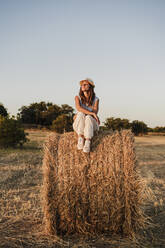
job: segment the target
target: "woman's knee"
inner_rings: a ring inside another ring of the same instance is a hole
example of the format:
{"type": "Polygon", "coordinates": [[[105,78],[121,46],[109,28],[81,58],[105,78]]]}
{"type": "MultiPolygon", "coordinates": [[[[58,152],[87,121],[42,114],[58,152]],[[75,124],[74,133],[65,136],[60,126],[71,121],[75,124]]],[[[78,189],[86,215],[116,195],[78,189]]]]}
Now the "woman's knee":
{"type": "Polygon", "coordinates": [[[90,122],[90,124],[93,120],[93,117],[90,115],[86,115],[85,118],[85,122],[90,122]]]}
{"type": "Polygon", "coordinates": [[[80,118],[85,118],[85,114],[81,112],[77,112],[77,114],[76,119],[77,117],[80,118]]]}

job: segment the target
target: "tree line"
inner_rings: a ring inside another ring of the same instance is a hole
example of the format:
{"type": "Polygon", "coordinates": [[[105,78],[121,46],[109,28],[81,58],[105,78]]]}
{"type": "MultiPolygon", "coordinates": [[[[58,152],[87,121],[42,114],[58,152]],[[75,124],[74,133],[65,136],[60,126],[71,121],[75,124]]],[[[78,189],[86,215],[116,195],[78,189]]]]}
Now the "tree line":
{"type": "MultiPolygon", "coordinates": [[[[73,131],[72,125],[73,123],[73,118],[75,114],[75,110],[70,106],[66,104],[63,104],[60,106],[51,102],[46,102],[42,101],[38,103],[33,103],[28,106],[23,106],[19,109],[16,117],[14,116],[10,117],[6,109],[2,103],[0,103],[0,146],[4,146],[6,147],[11,145],[16,146],[18,143],[21,147],[27,140],[27,135],[24,131],[24,129],[33,127],[38,128],[45,128],[56,131],[57,133],[61,133],[71,131],[73,131]]],[[[141,135],[146,134],[149,132],[165,133],[165,127],[161,127],[149,128],[145,123],[141,121],[135,120],[131,122],[127,119],[123,119],[119,118],[110,117],[105,120],[104,125],[99,128],[102,130],[113,130],[131,129],[135,135],[141,135]]]]}
{"type": "Polygon", "coordinates": [[[54,104],[50,102],[46,103],[43,101],[39,102],[41,103],[33,103],[28,106],[23,106],[19,109],[19,113],[17,114],[17,118],[21,123],[30,127],[32,126],[40,128],[41,127],[46,127],[50,129],[54,130],[59,133],[63,133],[64,131],[68,131],[67,132],[72,130],[72,126],[74,113],[74,109],[70,106],[66,104],[62,104],[61,106],[54,104]]]}
{"type": "Polygon", "coordinates": [[[143,122],[141,121],[135,120],[131,122],[127,119],[125,119],[110,117],[112,118],[107,118],[105,122],[104,123],[103,129],[110,129],[114,131],[117,130],[127,129],[131,129],[132,131],[135,135],[146,134],[148,133],[148,129],[147,125],[143,122]]]}

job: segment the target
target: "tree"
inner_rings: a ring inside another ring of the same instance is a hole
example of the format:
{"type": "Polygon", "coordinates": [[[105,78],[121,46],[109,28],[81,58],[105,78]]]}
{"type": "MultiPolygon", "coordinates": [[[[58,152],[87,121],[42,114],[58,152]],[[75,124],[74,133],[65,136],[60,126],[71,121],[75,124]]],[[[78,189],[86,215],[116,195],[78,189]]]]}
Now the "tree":
{"type": "Polygon", "coordinates": [[[64,114],[70,117],[74,117],[73,116],[74,109],[70,106],[66,104],[62,104],[61,107],[61,114],[64,114]]]}
{"type": "Polygon", "coordinates": [[[31,106],[23,106],[18,110],[20,111],[17,116],[24,124],[34,124],[39,125],[50,126],[52,125],[52,121],[56,119],[59,116],[63,114],[69,117],[69,118],[73,117],[73,115],[74,109],[70,106],[66,104],[61,105],[61,107],[57,105],[50,102],[46,103],[42,101],[43,102],[37,103],[33,103],[29,105],[31,106]]]}
{"type": "Polygon", "coordinates": [[[131,128],[133,133],[138,136],[138,135],[142,134],[140,135],[144,134],[147,134],[148,130],[148,129],[147,125],[143,122],[142,121],[134,120],[131,124],[131,128]]]}
{"type": "Polygon", "coordinates": [[[10,118],[9,116],[6,117],[0,116],[0,147],[14,147],[17,145],[18,145],[22,146],[27,140],[26,136],[27,134],[26,132],[25,134],[23,127],[22,129],[21,123],[17,120],[13,118],[15,117],[10,118]]]}
{"type": "Polygon", "coordinates": [[[47,111],[47,104],[45,102],[41,101],[40,103],[33,103],[28,106],[23,106],[19,109],[20,113],[18,113],[18,118],[23,122],[21,123],[32,124],[42,125],[42,117],[41,117],[43,112],[47,111]]]}
{"type": "Polygon", "coordinates": [[[32,106],[26,107],[28,106],[23,106],[19,109],[20,113],[17,114],[17,118],[23,123],[30,124],[35,124],[36,120],[35,115],[35,111],[33,107],[32,106]]]}
{"type": "Polygon", "coordinates": [[[69,116],[67,116],[66,114],[62,114],[56,118],[57,119],[52,122],[52,127],[51,125],[52,130],[54,130],[58,133],[68,132],[73,130],[72,126],[73,122],[73,118],[69,116]]]}
{"type": "Polygon", "coordinates": [[[51,122],[56,119],[61,113],[61,107],[57,106],[59,105],[53,104],[49,106],[47,106],[47,110],[42,112],[41,114],[42,124],[42,125],[49,126],[53,123],[51,122]]]}
{"type": "Polygon", "coordinates": [[[8,115],[7,110],[3,105],[4,104],[0,103],[0,115],[6,117],[8,115]]]}
{"type": "Polygon", "coordinates": [[[115,130],[128,129],[130,128],[130,124],[128,119],[123,119],[111,117],[112,118],[107,118],[105,122],[104,123],[104,124],[107,130],[108,129],[112,129],[113,131],[115,130]]]}

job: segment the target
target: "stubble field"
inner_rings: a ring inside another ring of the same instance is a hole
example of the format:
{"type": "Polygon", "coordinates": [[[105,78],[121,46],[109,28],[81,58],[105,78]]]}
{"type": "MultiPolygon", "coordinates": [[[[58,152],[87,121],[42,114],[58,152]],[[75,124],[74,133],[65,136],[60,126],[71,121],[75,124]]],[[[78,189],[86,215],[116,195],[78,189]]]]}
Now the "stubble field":
{"type": "Polygon", "coordinates": [[[128,239],[120,237],[110,237],[106,235],[91,238],[87,237],[71,237],[62,239],[44,234],[44,227],[42,221],[43,216],[42,211],[41,191],[42,181],[42,170],[43,144],[46,138],[51,132],[43,131],[25,130],[29,133],[29,142],[21,149],[0,149],[0,247],[59,247],[86,248],[91,247],[95,248],[110,247],[144,247],[148,248],[159,247],[165,247],[165,136],[147,136],[135,138],[135,145],[138,163],[138,167],[143,178],[148,186],[148,190],[153,193],[152,198],[147,203],[145,207],[145,212],[151,219],[151,223],[148,228],[137,235],[137,240],[132,241],[128,239]]]}

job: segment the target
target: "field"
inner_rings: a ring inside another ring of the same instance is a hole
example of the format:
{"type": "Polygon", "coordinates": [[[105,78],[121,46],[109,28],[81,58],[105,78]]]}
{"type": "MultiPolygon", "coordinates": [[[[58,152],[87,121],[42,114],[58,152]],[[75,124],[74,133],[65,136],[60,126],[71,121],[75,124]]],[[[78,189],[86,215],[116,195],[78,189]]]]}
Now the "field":
{"type": "Polygon", "coordinates": [[[82,237],[84,238],[72,237],[62,239],[55,237],[51,237],[43,233],[42,212],[42,201],[40,192],[42,184],[42,174],[43,142],[50,133],[46,131],[40,131],[26,130],[29,134],[29,142],[21,149],[0,149],[0,237],[0,247],[49,247],[59,247],[86,248],[127,247],[165,247],[165,136],[147,136],[135,138],[135,145],[138,162],[138,167],[142,176],[148,187],[148,191],[151,192],[151,199],[146,203],[145,210],[146,214],[151,218],[150,224],[147,229],[137,235],[137,239],[132,241],[128,239],[120,237],[111,237],[104,235],[97,237],[82,237]]]}

